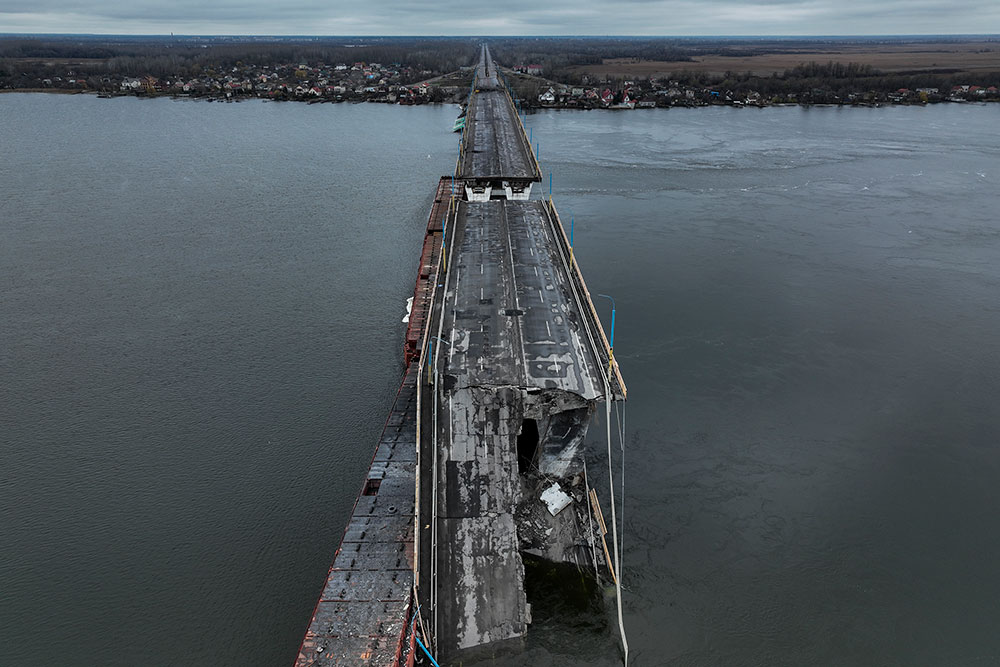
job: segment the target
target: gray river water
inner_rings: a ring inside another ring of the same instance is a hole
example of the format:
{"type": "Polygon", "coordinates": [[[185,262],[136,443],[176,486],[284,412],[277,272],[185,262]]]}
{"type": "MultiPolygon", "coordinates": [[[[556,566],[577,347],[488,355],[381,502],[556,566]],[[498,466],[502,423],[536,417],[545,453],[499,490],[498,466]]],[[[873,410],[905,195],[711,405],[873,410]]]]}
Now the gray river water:
{"type": "MultiPolygon", "coordinates": [[[[574,246],[592,292],[610,293],[617,301],[616,353],[629,387],[624,548],[625,617],[634,665],[967,665],[1000,663],[1000,302],[1000,106],[949,106],[879,109],[796,108],[540,113],[527,119],[563,218],[574,221],[574,246]]],[[[453,170],[458,136],[449,132],[457,108],[195,102],[6,94],[0,103],[0,665],[290,665],[306,626],[400,378],[403,304],[412,291],[422,235],[437,178],[453,170]]],[[[619,658],[611,599],[562,601],[543,581],[525,654],[495,664],[613,665],[619,658]]]]}

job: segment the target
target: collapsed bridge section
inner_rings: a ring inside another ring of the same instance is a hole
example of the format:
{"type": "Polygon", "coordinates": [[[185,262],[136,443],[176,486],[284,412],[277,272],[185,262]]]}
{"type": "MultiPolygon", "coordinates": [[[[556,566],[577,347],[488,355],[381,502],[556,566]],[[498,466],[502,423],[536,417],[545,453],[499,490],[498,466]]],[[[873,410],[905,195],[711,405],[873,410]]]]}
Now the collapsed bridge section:
{"type": "Polygon", "coordinates": [[[430,532],[421,543],[418,582],[438,657],[453,658],[465,649],[525,635],[531,611],[524,594],[522,550],[582,564],[591,562],[574,510],[557,515],[535,514],[533,534],[527,536],[523,518],[554,481],[570,479],[583,464],[579,451],[596,401],[623,398],[624,388],[550,202],[497,200],[458,203],[448,228],[447,270],[439,286],[439,307],[422,390],[419,477],[431,486],[418,507],[418,525],[430,532]]]}

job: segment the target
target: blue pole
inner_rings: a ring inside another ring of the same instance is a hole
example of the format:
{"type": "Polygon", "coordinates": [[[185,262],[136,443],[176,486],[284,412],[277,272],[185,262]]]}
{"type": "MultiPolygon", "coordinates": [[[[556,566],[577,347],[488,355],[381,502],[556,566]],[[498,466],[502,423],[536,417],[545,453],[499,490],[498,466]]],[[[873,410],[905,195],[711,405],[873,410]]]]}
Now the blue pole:
{"type": "Polygon", "coordinates": [[[416,641],[420,647],[431,661],[434,667],[440,667],[428,650],[421,641],[419,637],[415,637],[416,641]]]}
{"type": "Polygon", "coordinates": [[[540,142],[536,142],[536,161],[539,159],[540,155],[540,142]]]}
{"type": "Polygon", "coordinates": [[[600,297],[607,298],[611,301],[612,305],[612,312],[611,325],[609,347],[613,350],[614,333],[615,315],[615,304],[614,299],[610,296],[603,294],[599,294],[600,297]]]}
{"type": "Polygon", "coordinates": [[[532,141],[533,137],[533,128],[529,128],[529,143],[532,141]]]}
{"type": "Polygon", "coordinates": [[[569,242],[570,242],[570,247],[574,246],[573,245],[573,235],[574,223],[574,219],[571,215],[571,226],[569,242]]]}
{"type": "Polygon", "coordinates": [[[552,193],[553,175],[551,171],[550,173],[549,184],[549,193],[551,199],[552,193]]]}
{"type": "Polygon", "coordinates": [[[609,347],[613,350],[614,336],[615,314],[615,310],[613,307],[612,311],[611,324],[610,338],[609,347]]]}

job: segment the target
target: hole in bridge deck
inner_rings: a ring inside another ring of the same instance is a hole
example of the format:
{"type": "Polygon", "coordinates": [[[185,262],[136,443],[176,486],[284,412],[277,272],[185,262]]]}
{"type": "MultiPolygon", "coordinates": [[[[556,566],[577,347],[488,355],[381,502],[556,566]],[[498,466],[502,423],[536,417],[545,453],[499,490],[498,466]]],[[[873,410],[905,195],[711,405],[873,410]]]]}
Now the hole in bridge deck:
{"type": "Polygon", "coordinates": [[[591,569],[583,569],[568,563],[555,563],[528,553],[522,553],[525,576],[525,592],[532,611],[532,627],[536,629],[544,627],[549,630],[561,628],[598,634],[608,631],[608,614],[605,607],[613,598],[595,577],[591,569]]]}
{"type": "Polygon", "coordinates": [[[518,470],[520,474],[524,474],[528,472],[535,459],[539,442],[539,433],[536,419],[525,419],[517,438],[518,470]]]}

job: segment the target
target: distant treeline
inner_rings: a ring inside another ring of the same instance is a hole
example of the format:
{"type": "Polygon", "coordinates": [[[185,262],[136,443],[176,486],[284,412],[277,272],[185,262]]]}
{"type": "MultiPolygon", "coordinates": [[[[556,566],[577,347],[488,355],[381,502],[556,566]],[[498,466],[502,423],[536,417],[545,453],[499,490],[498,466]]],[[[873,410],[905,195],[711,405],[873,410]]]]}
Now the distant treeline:
{"type": "Polygon", "coordinates": [[[980,82],[991,85],[1000,84],[1000,72],[976,74],[973,78],[968,72],[954,71],[885,73],[867,64],[830,62],[824,63],[809,62],[770,76],[761,76],[748,72],[727,72],[719,76],[703,72],[681,71],[672,74],[670,79],[684,86],[714,87],[739,93],[756,91],[766,96],[783,95],[814,90],[824,90],[843,95],[860,91],[894,91],[900,89],[937,88],[944,95],[954,86],[980,82]]]}
{"type": "Polygon", "coordinates": [[[188,37],[104,38],[48,37],[0,39],[0,72],[42,75],[50,61],[62,66],[71,62],[79,73],[90,75],[113,74],[132,76],[151,75],[157,77],[180,76],[197,76],[209,69],[231,68],[242,65],[313,64],[321,62],[328,64],[363,62],[398,63],[418,71],[445,73],[473,64],[478,54],[478,42],[468,38],[203,38],[188,37]]]}

